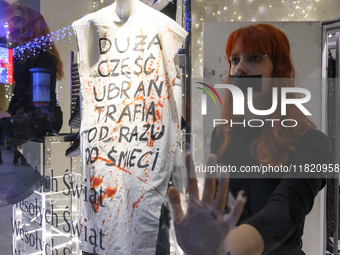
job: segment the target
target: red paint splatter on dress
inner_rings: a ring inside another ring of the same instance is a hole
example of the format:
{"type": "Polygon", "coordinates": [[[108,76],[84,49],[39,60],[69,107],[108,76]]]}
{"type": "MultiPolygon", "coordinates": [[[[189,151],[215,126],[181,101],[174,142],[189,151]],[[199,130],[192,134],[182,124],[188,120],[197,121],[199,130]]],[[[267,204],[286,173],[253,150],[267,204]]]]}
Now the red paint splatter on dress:
{"type": "Polygon", "coordinates": [[[143,199],[145,194],[145,192],[135,203],[134,201],[132,208],[133,206],[133,210],[136,210],[134,209],[138,207],[140,202],[141,202],[141,199],[143,199]]]}
{"type": "Polygon", "coordinates": [[[164,197],[158,190],[157,188],[143,180],[139,177],[137,177],[137,178],[146,184],[150,186],[155,189],[155,191],[159,193],[162,197],[164,197]]]}
{"type": "Polygon", "coordinates": [[[105,192],[104,194],[105,198],[111,198],[116,194],[117,190],[117,186],[113,188],[109,186],[106,188],[105,187],[105,192]]]}

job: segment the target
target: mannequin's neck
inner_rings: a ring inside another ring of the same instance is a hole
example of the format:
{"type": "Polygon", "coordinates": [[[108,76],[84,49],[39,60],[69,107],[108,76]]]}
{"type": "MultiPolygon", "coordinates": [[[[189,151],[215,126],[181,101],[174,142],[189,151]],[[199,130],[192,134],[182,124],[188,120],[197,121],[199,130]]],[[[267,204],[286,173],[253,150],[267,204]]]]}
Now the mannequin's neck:
{"type": "Polygon", "coordinates": [[[114,4],[113,3],[115,14],[114,16],[116,17],[115,22],[125,23],[130,17],[136,9],[136,5],[140,2],[137,0],[116,0],[114,4]]]}

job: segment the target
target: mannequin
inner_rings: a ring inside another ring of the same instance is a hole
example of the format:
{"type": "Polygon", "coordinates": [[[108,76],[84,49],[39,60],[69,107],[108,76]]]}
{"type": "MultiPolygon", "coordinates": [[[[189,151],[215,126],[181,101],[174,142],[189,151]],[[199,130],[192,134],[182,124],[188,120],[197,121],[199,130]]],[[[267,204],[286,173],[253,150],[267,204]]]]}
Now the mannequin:
{"type": "Polygon", "coordinates": [[[173,20],[136,0],[117,0],[114,4],[88,15],[73,23],[78,42],[82,108],[81,138],[82,156],[82,182],[89,192],[82,194],[81,215],[79,223],[97,235],[97,242],[90,242],[89,233],[85,233],[80,237],[82,241],[81,248],[85,252],[97,254],[137,254],[144,255],[155,254],[160,211],[166,192],[179,136],[180,122],[181,82],[173,59],[183,43],[187,33],[173,20]]]}
{"type": "Polygon", "coordinates": [[[112,7],[113,12],[113,16],[112,18],[114,22],[123,24],[127,22],[127,21],[136,9],[137,5],[138,5],[141,3],[137,0],[117,0],[111,5],[112,7]]]}
{"type": "MultiPolygon", "coordinates": [[[[133,17],[135,11],[138,10],[138,5],[145,5],[138,0],[117,0],[111,5],[112,7],[113,14],[112,18],[115,23],[123,24],[133,17]]],[[[181,119],[182,113],[182,82],[180,76],[179,70],[177,69],[177,76],[173,87],[178,113],[179,119],[181,119]]],[[[153,4],[152,8],[159,11],[163,9],[169,2],[168,0],[160,0],[153,4]]],[[[175,63],[177,64],[178,60],[177,55],[175,57],[175,63]]]]}

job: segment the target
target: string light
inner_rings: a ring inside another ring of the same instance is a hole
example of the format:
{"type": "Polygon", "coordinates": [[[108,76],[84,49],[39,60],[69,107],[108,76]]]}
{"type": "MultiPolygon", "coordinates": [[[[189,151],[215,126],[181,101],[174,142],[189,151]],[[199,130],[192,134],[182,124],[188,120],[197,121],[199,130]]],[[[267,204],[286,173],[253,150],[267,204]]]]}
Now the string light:
{"type": "MultiPolygon", "coordinates": [[[[295,21],[299,20],[303,21],[316,20],[316,15],[317,9],[315,5],[315,0],[294,1],[292,0],[282,0],[279,5],[274,5],[271,0],[265,0],[260,3],[252,0],[248,0],[247,2],[234,0],[232,1],[219,0],[215,1],[199,1],[192,3],[192,27],[191,29],[192,39],[200,42],[193,45],[192,52],[203,52],[203,39],[202,22],[231,21],[240,20],[253,22],[258,21],[295,21]],[[252,14],[251,10],[260,10],[252,14]],[[249,8],[244,7],[249,4],[249,8]],[[269,6],[266,11],[265,6],[269,6]]],[[[51,48],[51,42],[54,42],[55,45],[61,47],[68,42],[72,43],[73,33],[72,26],[68,26],[53,32],[49,35],[42,37],[24,45],[13,48],[14,59],[21,59],[25,51],[29,51],[31,56],[37,55],[42,51],[51,48]]],[[[194,72],[192,73],[193,77],[202,77],[202,73],[200,73],[202,57],[197,54],[192,54],[192,63],[194,72]]],[[[91,0],[92,4],[95,11],[108,4],[106,0],[91,0]]]]}
{"type": "Polygon", "coordinates": [[[13,57],[14,61],[18,60],[22,60],[25,56],[29,57],[33,56],[33,57],[40,53],[42,51],[44,51],[52,49],[52,43],[53,41],[57,47],[58,42],[62,40],[62,45],[63,47],[67,40],[67,38],[70,43],[72,43],[73,31],[72,27],[70,24],[69,26],[59,29],[54,32],[51,32],[50,34],[39,37],[38,37],[27,43],[13,48],[13,57]]]}

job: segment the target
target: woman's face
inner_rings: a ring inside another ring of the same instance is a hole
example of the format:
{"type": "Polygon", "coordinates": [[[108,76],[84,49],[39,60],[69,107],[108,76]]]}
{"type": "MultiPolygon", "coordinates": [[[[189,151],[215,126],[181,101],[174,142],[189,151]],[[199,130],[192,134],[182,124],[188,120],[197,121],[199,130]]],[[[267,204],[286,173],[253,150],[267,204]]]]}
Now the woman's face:
{"type": "Polygon", "coordinates": [[[272,87],[271,82],[274,66],[272,60],[268,56],[257,53],[245,53],[241,51],[240,41],[238,40],[232,53],[230,57],[230,64],[231,62],[230,71],[230,75],[246,76],[247,75],[262,75],[262,92],[260,93],[253,92],[253,98],[259,98],[266,95],[270,92],[272,87]]]}
{"type": "Polygon", "coordinates": [[[23,14],[21,10],[15,10],[12,16],[9,21],[9,41],[13,43],[16,43],[20,41],[21,31],[21,29],[24,25],[23,14]]]}

